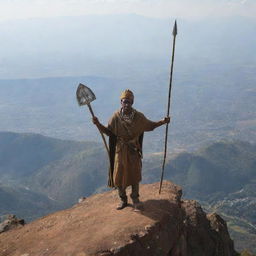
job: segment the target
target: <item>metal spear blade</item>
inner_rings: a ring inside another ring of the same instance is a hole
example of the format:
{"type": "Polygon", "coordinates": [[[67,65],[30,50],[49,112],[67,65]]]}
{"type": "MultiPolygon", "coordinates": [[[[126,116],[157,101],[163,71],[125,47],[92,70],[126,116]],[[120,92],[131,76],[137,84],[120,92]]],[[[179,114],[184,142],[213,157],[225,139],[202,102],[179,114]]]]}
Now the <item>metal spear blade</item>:
{"type": "Polygon", "coordinates": [[[88,105],[94,100],[97,98],[90,88],[80,83],[77,89],[76,94],[77,101],[79,105],[79,106],[88,105]]]}
{"type": "Polygon", "coordinates": [[[176,36],[177,34],[177,23],[175,19],[175,23],[173,29],[173,33],[172,31],[173,36],[176,36]]]}

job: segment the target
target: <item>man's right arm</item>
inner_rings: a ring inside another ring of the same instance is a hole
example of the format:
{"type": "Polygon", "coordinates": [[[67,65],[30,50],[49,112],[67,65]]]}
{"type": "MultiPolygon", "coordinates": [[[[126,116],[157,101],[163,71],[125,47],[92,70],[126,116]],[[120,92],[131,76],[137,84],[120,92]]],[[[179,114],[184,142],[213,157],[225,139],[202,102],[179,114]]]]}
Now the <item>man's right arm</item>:
{"type": "Polygon", "coordinates": [[[100,131],[108,136],[110,136],[112,134],[110,130],[99,122],[98,118],[95,116],[92,118],[93,123],[97,126],[97,127],[100,131]]]}

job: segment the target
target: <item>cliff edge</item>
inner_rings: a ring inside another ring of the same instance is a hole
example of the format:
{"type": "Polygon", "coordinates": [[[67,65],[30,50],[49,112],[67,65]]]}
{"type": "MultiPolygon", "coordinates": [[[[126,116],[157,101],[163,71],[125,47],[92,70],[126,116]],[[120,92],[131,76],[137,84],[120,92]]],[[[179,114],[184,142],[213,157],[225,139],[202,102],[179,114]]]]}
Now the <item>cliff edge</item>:
{"type": "Polygon", "coordinates": [[[234,249],[233,242],[230,238],[225,221],[215,213],[206,215],[196,201],[190,200],[182,200],[182,191],[180,187],[168,181],[164,181],[161,194],[158,193],[159,183],[141,185],[140,192],[140,198],[144,206],[144,210],[136,213],[131,206],[119,211],[115,209],[119,201],[116,190],[91,196],[69,209],[51,214],[26,225],[0,234],[0,256],[7,256],[113,256],[194,256],[230,256],[237,255],[234,249]]]}

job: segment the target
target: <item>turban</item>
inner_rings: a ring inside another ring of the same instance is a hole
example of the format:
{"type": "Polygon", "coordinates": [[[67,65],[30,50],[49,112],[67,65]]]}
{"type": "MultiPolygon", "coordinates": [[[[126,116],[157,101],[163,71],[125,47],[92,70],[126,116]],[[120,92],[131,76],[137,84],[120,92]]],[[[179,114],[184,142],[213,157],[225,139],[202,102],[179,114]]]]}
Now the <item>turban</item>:
{"type": "Polygon", "coordinates": [[[133,92],[128,89],[127,89],[121,93],[120,99],[124,99],[125,98],[129,99],[133,101],[134,100],[134,96],[133,92]]]}

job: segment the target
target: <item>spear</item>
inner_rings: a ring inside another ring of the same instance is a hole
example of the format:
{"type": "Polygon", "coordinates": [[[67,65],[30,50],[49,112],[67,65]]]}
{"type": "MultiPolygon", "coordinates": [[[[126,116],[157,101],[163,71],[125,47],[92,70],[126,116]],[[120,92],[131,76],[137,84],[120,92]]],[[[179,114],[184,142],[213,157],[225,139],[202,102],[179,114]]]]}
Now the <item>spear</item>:
{"type": "MultiPolygon", "coordinates": [[[[175,19],[175,23],[174,25],[172,34],[173,36],[173,42],[172,57],[171,68],[169,85],[168,102],[167,113],[167,117],[169,117],[170,110],[171,92],[172,84],[173,68],[174,60],[175,46],[177,31],[177,24],[175,19]]],[[[168,131],[169,123],[167,123],[166,126],[165,141],[164,156],[162,166],[162,170],[160,183],[159,194],[161,193],[162,184],[163,180],[165,164],[167,151],[167,145],[168,131]]]]}

